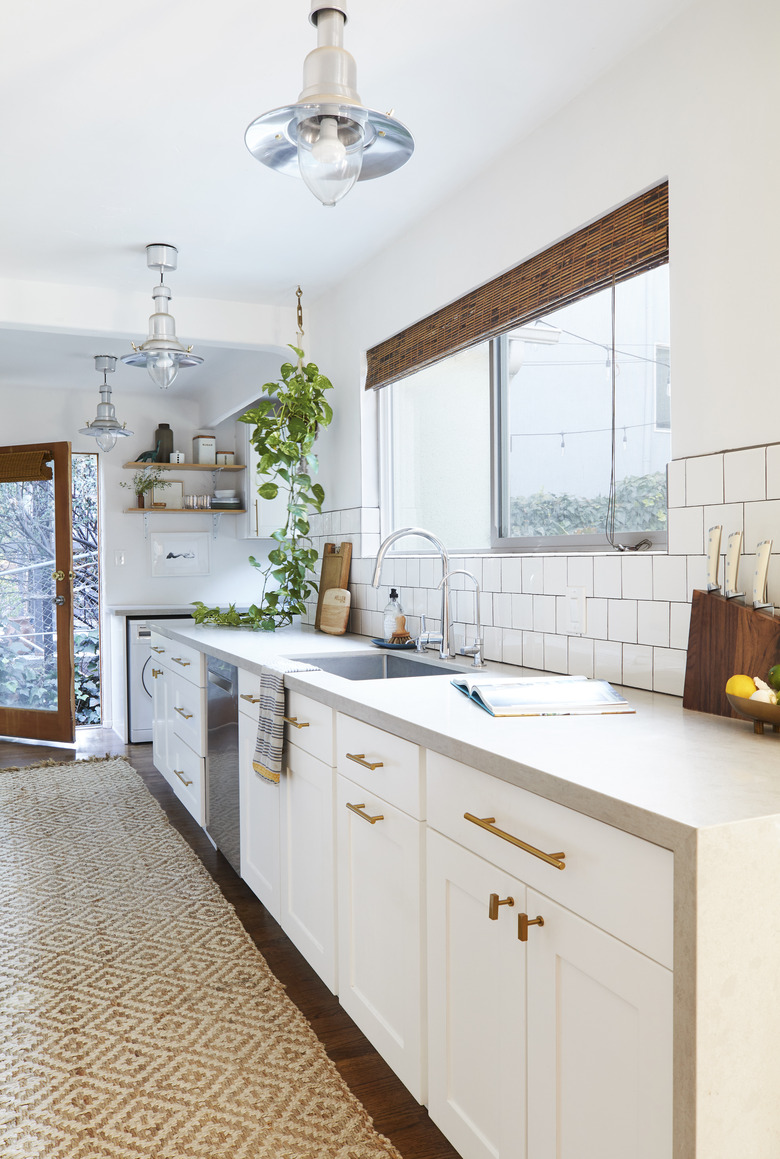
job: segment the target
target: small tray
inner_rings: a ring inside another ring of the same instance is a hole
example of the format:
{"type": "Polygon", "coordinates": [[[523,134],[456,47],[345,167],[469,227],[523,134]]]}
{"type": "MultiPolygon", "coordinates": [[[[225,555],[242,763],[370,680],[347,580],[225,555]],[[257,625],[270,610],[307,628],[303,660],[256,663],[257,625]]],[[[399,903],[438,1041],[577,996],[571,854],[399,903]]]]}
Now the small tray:
{"type": "Polygon", "coordinates": [[[376,638],[371,639],[372,644],[378,647],[396,650],[407,650],[415,647],[415,643],[413,639],[400,643],[392,643],[376,638]]]}
{"type": "Polygon", "coordinates": [[[780,704],[774,705],[768,703],[735,696],[727,693],[727,699],[736,712],[754,721],[754,733],[763,734],[765,724],[771,725],[773,732],[780,732],[780,704]]]}

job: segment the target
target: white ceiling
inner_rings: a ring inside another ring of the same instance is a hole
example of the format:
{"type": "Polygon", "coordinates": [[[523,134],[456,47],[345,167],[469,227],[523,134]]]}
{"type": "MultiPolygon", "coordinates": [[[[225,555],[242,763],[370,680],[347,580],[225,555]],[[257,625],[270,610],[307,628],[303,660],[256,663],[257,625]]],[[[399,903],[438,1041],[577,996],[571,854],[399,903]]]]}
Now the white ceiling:
{"type": "MultiPolygon", "coordinates": [[[[146,269],[144,245],[158,240],[179,246],[179,270],[170,276],[174,317],[178,295],[288,305],[299,282],[310,302],[385,245],[500,154],[689,4],[688,0],[483,0],[479,3],[352,0],[344,44],[357,60],[359,92],[366,105],[395,114],[415,135],[416,151],[409,163],[393,175],[359,184],[335,210],[321,207],[300,181],[274,173],[254,161],[242,141],[247,123],[262,112],[297,99],[304,58],[316,43],[307,0],[68,0],[41,0],[30,4],[5,3],[0,14],[0,205],[0,275],[6,278],[103,287],[123,293],[150,291],[154,275],[146,269]]],[[[0,331],[0,384],[16,380],[35,354],[61,376],[66,362],[99,352],[92,343],[0,331]]],[[[146,315],[139,317],[139,336],[145,332],[146,315]]]]}

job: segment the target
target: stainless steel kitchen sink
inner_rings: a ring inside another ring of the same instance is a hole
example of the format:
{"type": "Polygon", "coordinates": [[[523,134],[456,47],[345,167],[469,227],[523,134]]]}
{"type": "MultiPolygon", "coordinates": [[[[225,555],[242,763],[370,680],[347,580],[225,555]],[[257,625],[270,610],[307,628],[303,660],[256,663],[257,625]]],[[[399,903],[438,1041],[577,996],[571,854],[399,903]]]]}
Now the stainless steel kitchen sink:
{"type": "Polygon", "coordinates": [[[429,676],[458,675],[464,670],[444,661],[436,661],[426,658],[388,652],[371,652],[331,655],[298,656],[294,659],[311,664],[320,669],[350,680],[373,680],[429,676]]]}

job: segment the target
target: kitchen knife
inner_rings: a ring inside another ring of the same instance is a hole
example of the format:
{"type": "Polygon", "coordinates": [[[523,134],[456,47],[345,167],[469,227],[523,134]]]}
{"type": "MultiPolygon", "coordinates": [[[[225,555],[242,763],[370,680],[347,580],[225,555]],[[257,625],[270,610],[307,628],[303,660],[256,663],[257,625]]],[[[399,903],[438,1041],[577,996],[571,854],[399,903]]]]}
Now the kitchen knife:
{"type": "Polygon", "coordinates": [[[729,535],[727,545],[725,568],[725,595],[727,599],[738,597],[744,594],[737,590],[737,583],[742,537],[742,531],[736,531],[729,535]]]}
{"type": "Polygon", "coordinates": [[[718,575],[720,555],[720,548],[722,532],[722,525],[715,525],[709,529],[708,536],[707,565],[707,592],[719,591],[718,575]]]}
{"type": "Polygon", "coordinates": [[[753,583],[753,607],[757,609],[774,607],[766,602],[766,595],[767,575],[772,543],[770,538],[757,544],[756,560],[753,583]]]}

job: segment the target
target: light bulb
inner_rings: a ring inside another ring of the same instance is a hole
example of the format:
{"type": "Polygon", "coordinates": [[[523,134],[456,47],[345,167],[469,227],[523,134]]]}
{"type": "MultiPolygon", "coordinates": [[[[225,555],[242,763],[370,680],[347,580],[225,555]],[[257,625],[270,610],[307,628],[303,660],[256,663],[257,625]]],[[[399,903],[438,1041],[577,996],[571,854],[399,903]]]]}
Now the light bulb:
{"type": "Polygon", "coordinates": [[[347,147],[339,136],[337,119],[323,116],[317,138],[313,141],[306,139],[306,134],[298,132],[298,160],[301,177],[307,186],[323,205],[332,207],[348,193],[360,176],[363,158],[363,134],[361,129],[357,137],[352,126],[353,140],[347,147]]]}
{"type": "Polygon", "coordinates": [[[108,430],[102,430],[100,434],[96,437],[96,442],[101,451],[108,452],[116,445],[117,437],[114,431],[108,430]]]}
{"type": "Polygon", "coordinates": [[[147,361],[147,368],[151,378],[159,388],[165,390],[172,384],[178,372],[178,365],[168,352],[163,351],[147,361]]]}

